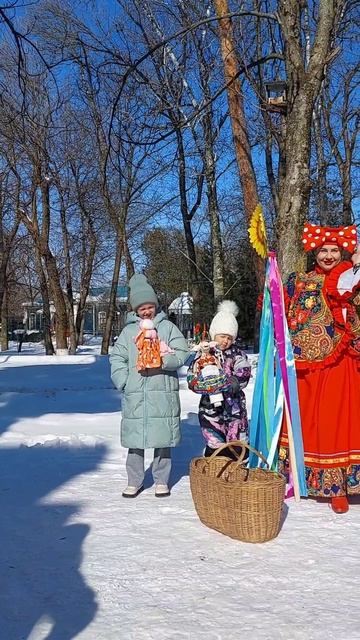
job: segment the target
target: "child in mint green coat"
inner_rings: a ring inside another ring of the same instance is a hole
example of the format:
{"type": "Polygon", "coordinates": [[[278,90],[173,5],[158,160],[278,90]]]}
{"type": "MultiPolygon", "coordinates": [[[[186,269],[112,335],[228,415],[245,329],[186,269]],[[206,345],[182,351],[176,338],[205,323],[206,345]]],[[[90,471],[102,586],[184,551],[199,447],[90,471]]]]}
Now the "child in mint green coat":
{"type": "Polygon", "coordinates": [[[171,448],[180,443],[180,405],[177,369],[185,363],[189,354],[185,338],[176,326],[168,320],[164,312],[159,310],[157,295],[143,274],[135,274],[130,280],[129,302],[133,311],[128,313],[125,326],[118,338],[110,356],[111,376],[116,388],[123,392],[121,432],[121,444],[129,449],[126,464],[128,479],[128,485],[122,495],[127,498],[134,498],[143,490],[144,472],[144,451],[148,448],[154,448],[154,457],[152,468],[156,497],[170,496],[169,481],[171,466],[171,448]],[[163,354],[161,368],[138,371],[136,366],[138,355],[135,339],[139,332],[139,324],[142,319],[152,320],[161,342],[166,344],[171,352],[163,354]]]}

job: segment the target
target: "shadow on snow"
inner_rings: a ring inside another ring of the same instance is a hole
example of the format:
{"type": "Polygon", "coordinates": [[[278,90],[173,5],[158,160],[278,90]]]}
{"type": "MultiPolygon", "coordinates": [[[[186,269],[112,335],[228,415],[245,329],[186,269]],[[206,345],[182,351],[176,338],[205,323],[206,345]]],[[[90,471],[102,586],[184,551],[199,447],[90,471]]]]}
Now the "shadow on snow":
{"type": "MultiPolygon", "coordinates": [[[[171,448],[172,467],[170,481],[170,486],[174,486],[180,481],[182,477],[189,475],[189,469],[191,458],[202,455],[204,448],[204,443],[199,426],[197,413],[188,413],[186,418],[183,418],[181,424],[181,431],[182,437],[180,445],[171,448]]],[[[145,473],[144,486],[146,490],[153,485],[152,470],[152,464],[150,464],[145,473]]]]}
{"type": "MultiPolygon", "coordinates": [[[[2,587],[0,594],[1,637],[8,640],[26,640],[41,632],[41,638],[49,640],[72,640],[93,620],[97,610],[95,595],[81,574],[82,545],[91,527],[85,523],[71,523],[71,518],[81,511],[81,504],[75,499],[69,503],[51,503],[46,496],[77,476],[94,471],[105,457],[105,446],[72,448],[36,445],[31,447],[21,446],[16,448],[0,447],[0,566],[2,587]]],[[[120,408],[117,394],[106,393],[103,399],[99,387],[111,389],[106,358],[94,368],[94,363],[65,365],[7,366],[0,371],[0,432],[4,432],[20,418],[35,419],[47,413],[80,413],[115,412],[120,408]],[[89,380],[96,393],[91,394],[86,384],[89,380]],[[87,376],[87,368],[92,366],[92,374],[87,376]],[[65,388],[77,393],[67,394],[65,388]]]]}
{"type": "Polygon", "coordinates": [[[113,413],[120,410],[119,397],[111,382],[108,358],[98,357],[92,362],[73,364],[43,364],[10,366],[0,361],[0,434],[4,432],[15,422],[23,418],[29,419],[50,413],[80,414],[103,413],[113,413]],[[113,389],[113,393],[108,392],[113,389]]]}
{"type": "Polygon", "coordinates": [[[89,588],[81,574],[82,544],[89,531],[89,526],[85,524],[70,524],[69,519],[80,511],[81,505],[75,501],[70,504],[46,504],[44,497],[77,475],[93,471],[104,457],[105,451],[104,447],[73,449],[51,448],[36,446],[0,450],[0,503],[1,521],[0,544],[0,561],[3,586],[0,593],[1,633],[3,638],[17,640],[28,639],[32,629],[42,618],[52,621],[52,629],[48,636],[40,635],[48,640],[70,640],[89,624],[96,614],[97,606],[93,591],[89,588]]]}

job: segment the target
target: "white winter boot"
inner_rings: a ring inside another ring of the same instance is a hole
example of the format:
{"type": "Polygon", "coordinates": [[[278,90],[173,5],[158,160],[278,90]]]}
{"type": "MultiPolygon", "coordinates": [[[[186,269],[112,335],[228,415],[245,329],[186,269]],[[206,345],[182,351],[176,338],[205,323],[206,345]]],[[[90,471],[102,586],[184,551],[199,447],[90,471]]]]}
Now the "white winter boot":
{"type": "Polygon", "coordinates": [[[143,490],[144,486],[137,487],[129,485],[128,485],[124,491],[122,492],[122,496],[125,498],[134,498],[138,496],[143,490]]]}
{"type": "Polygon", "coordinates": [[[168,485],[164,484],[156,484],[155,487],[155,496],[158,497],[165,497],[170,496],[170,491],[168,485]]]}

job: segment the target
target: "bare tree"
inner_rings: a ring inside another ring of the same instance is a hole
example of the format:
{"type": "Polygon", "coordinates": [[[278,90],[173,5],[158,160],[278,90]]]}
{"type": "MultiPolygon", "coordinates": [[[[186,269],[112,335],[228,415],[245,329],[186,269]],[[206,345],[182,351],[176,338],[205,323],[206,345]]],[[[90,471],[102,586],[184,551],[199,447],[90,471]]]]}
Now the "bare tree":
{"type": "Polygon", "coordinates": [[[356,144],[360,127],[360,114],[357,105],[356,97],[359,86],[359,77],[360,65],[356,64],[353,68],[347,70],[344,76],[339,82],[338,88],[332,97],[328,80],[326,81],[322,98],[322,111],[327,135],[330,146],[331,156],[335,158],[341,181],[342,199],[342,224],[349,225],[353,223],[352,201],[353,197],[352,188],[352,170],[355,160],[356,144]],[[333,112],[335,109],[341,95],[339,113],[337,118],[338,126],[335,125],[333,112]]]}
{"type": "Polygon", "coordinates": [[[284,40],[284,51],[288,86],[285,147],[285,177],[280,194],[277,222],[277,231],[279,247],[279,264],[284,275],[301,266],[304,259],[302,249],[300,245],[301,229],[308,211],[310,188],[310,158],[311,128],[314,104],[320,90],[325,68],[330,62],[336,51],[332,48],[333,36],[345,4],[343,0],[319,0],[318,14],[307,67],[301,40],[301,18],[305,2],[300,3],[295,0],[279,0],[279,19],[284,40]]]}
{"type": "MultiPolygon", "coordinates": [[[[246,0],[240,4],[223,0],[205,4],[194,0],[117,2],[118,14],[108,29],[96,19],[95,3],[92,23],[71,9],[71,4],[45,0],[37,24],[41,45],[52,65],[66,58],[71,66],[71,79],[67,75],[63,99],[70,102],[74,121],[64,115],[64,107],[53,100],[50,110],[30,93],[38,80],[27,83],[25,133],[36,151],[29,149],[18,122],[10,127],[27,159],[27,166],[19,169],[22,190],[23,222],[28,226],[37,218],[40,241],[35,242],[46,279],[61,316],[64,307],[73,352],[80,337],[87,298],[96,265],[97,252],[103,248],[99,230],[106,230],[112,259],[107,261],[107,273],[112,268],[110,300],[102,351],[107,352],[116,309],[116,295],[121,272],[130,277],[136,265],[142,265],[141,238],[153,223],[161,225],[166,214],[175,226],[182,226],[186,240],[189,278],[196,308],[201,296],[202,278],[198,265],[195,230],[202,222],[201,235],[205,255],[215,299],[225,296],[229,279],[223,255],[224,233],[228,231],[225,206],[232,189],[221,176],[237,157],[245,215],[239,214],[233,233],[243,242],[248,221],[259,200],[269,201],[277,236],[280,263],[284,274],[301,264],[302,253],[299,241],[301,226],[308,213],[311,189],[325,217],[329,182],[336,166],[343,197],[343,218],[351,220],[358,115],[353,105],[358,71],[349,72],[342,84],[332,76],[342,35],[340,27],[350,20],[353,3],[342,0],[319,0],[315,4],[304,0],[246,0]],[[286,103],[281,115],[268,109],[266,81],[279,74],[287,85],[286,103]],[[62,144],[71,126],[93,161],[93,170],[74,142],[62,144]],[[222,139],[229,137],[228,102],[234,143],[226,149],[222,139]],[[34,121],[40,126],[41,137],[34,135],[34,121]],[[85,233],[89,240],[89,252],[84,251],[85,233]],[[255,179],[261,167],[265,179],[255,179]],[[91,201],[87,196],[88,186],[95,197],[91,201]],[[39,112],[30,113],[35,103],[39,112]],[[264,152],[264,159],[259,160],[259,150],[264,152]],[[224,80],[218,72],[222,64],[224,80]],[[312,148],[318,156],[315,163],[312,148]]],[[[24,114],[19,98],[16,113],[24,114]]],[[[261,268],[257,262],[257,279],[261,281],[261,268]]],[[[235,281],[243,276],[236,270],[235,281]]]]}
{"type": "Polygon", "coordinates": [[[319,1],[311,13],[308,0],[296,0],[264,3],[257,0],[253,3],[257,13],[253,42],[243,41],[242,48],[248,46],[250,52],[255,49],[258,60],[263,59],[263,47],[276,61],[269,66],[273,79],[282,78],[286,86],[286,95],[283,107],[270,109],[268,102],[268,96],[264,88],[268,79],[262,67],[258,66],[256,91],[263,114],[265,129],[265,153],[267,174],[276,216],[275,224],[280,266],[284,276],[290,271],[303,265],[304,257],[300,241],[302,225],[308,215],[311,184],[310,174],[311,168],[311,137],[313,124],[321,184],[317,185],[324,202],[326,185],[323,146],[320,139],[319,104],[318,98],[323,80],[338,52],[337,43],[337,34],[347,3],[342,0],[319,1]],[[260,13],[263,6],[275,8],[272,17],[260,13]]]}
{"type": "Polygon", "coordinates": [[[0,174],[0,298],[1,320],[1,350],[8,350],[8,322],[7,324],[8,307],[7,303],[8,299],[8,269],[10,256],[13,248],[20,221],[19,213],[20,193],[20,182],[18,176],[13,174],[10,168],[6,166],[6,170],[0,174]],[[9,189],[12,194],[12,202],[9,203],[9,189]],[[9,204],[11,208],[10,213],[10,221],[8,209],[9,204]],[[12,187],[9,184],[15,176],[12,187]]]}
{"type": "MultiPolygon", "coordinates": [[[[246,218],[249,224],[252,215],[259,202],[256,179],[252,159],[252,155],[243,102],[243,95],[239,77],[240,66],[235,47],[231,19],[226,16],[230,14],[227,0],[213,0],[219,22],[219,34],[224,70],[224,74],[227,90],[232,128],[234,145],[238,166],[244,202],[244,207],[246,218]]],[[[264,273],[263,264],[255,253],[253,258],[258,287],[262,286],[264,273]]]]}

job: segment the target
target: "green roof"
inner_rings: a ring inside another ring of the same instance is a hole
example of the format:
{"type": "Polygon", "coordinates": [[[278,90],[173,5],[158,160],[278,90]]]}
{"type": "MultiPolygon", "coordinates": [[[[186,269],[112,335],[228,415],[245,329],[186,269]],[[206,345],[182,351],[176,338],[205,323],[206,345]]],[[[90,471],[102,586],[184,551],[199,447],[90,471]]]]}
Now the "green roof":
{"type": "MultiPolygon", "coordinates": [[[[109,285],[104,286],[90,287],[90,295],[95,296],[105,295],[105,294],[109,293],[110,289],[110,285],[109,285]]],[[[127,286],[122,285],[118,285],[117,290],[117,297],[127,299],[128,295],[128,290],[127,286]]]]}

